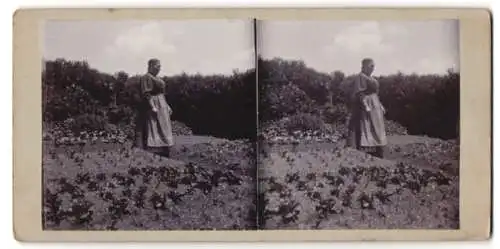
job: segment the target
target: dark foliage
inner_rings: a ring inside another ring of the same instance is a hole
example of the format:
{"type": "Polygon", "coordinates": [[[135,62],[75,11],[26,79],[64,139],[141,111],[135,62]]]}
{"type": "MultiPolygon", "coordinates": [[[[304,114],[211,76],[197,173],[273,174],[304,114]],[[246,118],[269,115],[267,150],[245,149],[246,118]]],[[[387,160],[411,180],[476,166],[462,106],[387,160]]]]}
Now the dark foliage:
{"type": "MultiPolygon", "coordinates": [[[[195,134],[223,137],[231,139],[246,138],[254,139],[256,128],[256,91],[255,70],[251,70],[241,73],[235,72],[232,76],[218,75],[207,76],[182,74],[177,76],[164,78],[167,84],[167,90],[166,97],[173,110],[173,119],[182,122],[191,128],[195,134]]],[[[61,122],[69,118],[79,117],[83,115],[98,117],[92,120],[105,120],[113,124],[133,125],[134,110],[138,99],[137,83],[133,80],[138,76],[129,77],[126,72],[119,72],[115,75],[104,74],[93,69],[85,62],[59,59],[45,62],[45,69],[42,74],[43,100],[43,121],[47,123],[54,122],[61,122]]],[[[101,121],[94,124],[88,124],[84,122],[87,126],[102,126],[101,121]]]]}
{"type": "MultiPolygon", "coordinates": [[[[301,61],[288,61],[277,58],[270,60],[264,60],[260,58],[258,62],[259,82],[259,123],[266,123],[299,113],[308,113],[323,116],[328,123],[343,123],[347,114],[344,97],[341,84],[346,77],[342,72],[336,71],[331,74],[322,73],[308,67],[301,61]]],[[[380,97],[387,110],[387,119],[397,122],[406,127],[409,133],[415,135],[424,135],[446,139],[456,138],[458,134],[459,110],[460,94],[459,90],[460,74],[450,70],[444,75],[404,75],[400,73],[377,78],[380,84],[380,97]]]]}
{"type": "MultiPolygon", "coordinates": [[[[189,126],[195,134],[231,138],[247,138],[254,139],[256,134],[256,82],[254,69],[243,73],[235,73],[230,76],[218,75],[206,76],[185,74],[164,78],[168,87],[166,96],[174,111],[172,118],[189,126]]],[[[84,115],[94,115],[113,124],[131,125],[138,94],[132,80],[125,72],[118,72],[115,76],[93,70],[86,62],[59,60],[47,61],[42,77],[43,83],[43,122],[58,122],[84,115]]],[[[339,71],[329,74],[319,72],[307,67],[302,61],[286,61],[281,59],[265,60],[259,59],[259,119],[260,123],[278,120],[284,117],[301,113],[307,113],[324,117],[328,123],[345,123],[345,100],[340,87],[345,75],[339,71]]],[[[398,74],[380,77],[380,97],[387,110],[387,118],[405,126],[410,134],[425,135],[447,139],[456,137],[458,133],[459,109],[459,73],[450,71],[445,75],[406,75],[398,74]]]]}

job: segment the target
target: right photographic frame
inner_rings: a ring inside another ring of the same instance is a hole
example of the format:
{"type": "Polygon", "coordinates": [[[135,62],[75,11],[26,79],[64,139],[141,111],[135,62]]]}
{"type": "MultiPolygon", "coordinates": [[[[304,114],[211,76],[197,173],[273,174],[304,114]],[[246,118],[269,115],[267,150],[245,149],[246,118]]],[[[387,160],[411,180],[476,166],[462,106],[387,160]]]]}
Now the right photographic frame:
{"type": "Polygon", "coordinates": [[[460,229],[460,131],[460,53],[459,21],[451,19],[436,20],[364,20],[356,21],[334,20],[257,20],[257,29],[259,137],[258,189],[259,193],[259,228],[275,230],[311,229],[460,229]]]}

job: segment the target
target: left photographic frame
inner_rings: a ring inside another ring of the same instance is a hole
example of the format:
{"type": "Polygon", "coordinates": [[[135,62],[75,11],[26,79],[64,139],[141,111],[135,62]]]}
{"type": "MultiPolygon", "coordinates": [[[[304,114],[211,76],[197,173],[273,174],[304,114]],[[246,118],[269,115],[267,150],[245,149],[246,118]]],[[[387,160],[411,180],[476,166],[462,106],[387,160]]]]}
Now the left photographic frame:
{"type": "Polygon", "coordinates": [[[253,33],[254,20],[249,19],[144,20],[49,20],[43,24],[42,77],[43,126],[42,165],[43,230],[256,230],[256,181],[255,177],[256,93],[253,33]]]}

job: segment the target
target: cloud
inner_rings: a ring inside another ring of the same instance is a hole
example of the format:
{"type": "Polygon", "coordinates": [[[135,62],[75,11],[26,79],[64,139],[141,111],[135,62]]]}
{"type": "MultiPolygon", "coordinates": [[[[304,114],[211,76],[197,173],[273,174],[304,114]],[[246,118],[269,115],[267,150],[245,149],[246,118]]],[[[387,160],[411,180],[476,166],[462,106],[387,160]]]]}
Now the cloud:
{"type": "Polygon", "coordinates": [[[456,21],[444,20],[435,21],[312,21],[308,22],[302,21],[293,22],[289,21],[263,21],[261,25],[261,45],[260,52],[264,58],[280,57],[287,59],[301,59],[309,66],[323,72],[331,72],[337,70],[350,74],[359,72],[361,60],[365,57],[370,57],[374,59],[376,64],[375,75],[382,75],[390,74],[400,71],[407,73],[415,72],[420,73],[443,73],[450,66],[459,67],[458,32],[458,25],[456,21]]]}
{"type": "Polygon", "coordinates": [[[254,66],[253,59],[253,44],[251,38],[251,27],[248,21],[214,20],[195,21],[170,21],[146,22],[134,23],[114,37],[104,49],[98,64],[108,71],[122,70],[135,73],[142,73],[145,69],[147,60],[153,57],[161,60],[163,67],[161,74],[173,75],[181,72],[206,74],[221,73],[231,73],[233,68],[246,69],[254,66]]]}
{"type": "Polygon", "coordinates": [[[255,64],[254,49],[248,49],[235,52],[228,54],[222,54],[219,57],[208,60],[198,60],[198,63],[192,65],[193,70],[202,74],[211,73],[230,73],[234,70],[237,70],[241,72],[249,68],[253,68],[255,64]]]}
{"type": "Polygon", "coordinates": [[[394,55],[398,48],[395,37],[400,38],[405,32],[399,32],[400,28],[394,25],[386,25],[380,22],[372,21],[350,22],[339,22],[334,24],[337,32],[329,35],[330,39],[320,48],[321,52],[322,60],[316,59],[315,67],[321,70],[329,72],[333,70],[341,70],[348,74],[357,73],[360,69],[360,64],[362,59],[366,57],[372,58],[376,61],[377,67],[376,74],[380,70],[384,71],[393,66],[394,60],[386,60],[394,55]]]}
{"type": "Polygon", "coordinates": [[[125,55],[130,56],[135,58],[156,57],[160,55],[168,55],[176,52],[176,46],[171,42],[172,38],[182,34],[182,30],[179,28],[175,30],[171,30],[167,33],[163,31],[162,26],[156,22],[147,23],[130,28],[123,33],[117,36],[112,44],[105,48],[105,56],[118,57],[125,55]]]}
{"type": "Polygon", "coordinates": [[[335,35],[333,40],[333,44],[326,47],[326,50],[335,51],[342,50],[351,53],[359,54],[362,53],[383,53],[390,52],[391,48],[389,45],[384,43],[382,31],[379,23],[375,22],[364,22],[358,25],[354,25],[347,28],[335,35]]]}

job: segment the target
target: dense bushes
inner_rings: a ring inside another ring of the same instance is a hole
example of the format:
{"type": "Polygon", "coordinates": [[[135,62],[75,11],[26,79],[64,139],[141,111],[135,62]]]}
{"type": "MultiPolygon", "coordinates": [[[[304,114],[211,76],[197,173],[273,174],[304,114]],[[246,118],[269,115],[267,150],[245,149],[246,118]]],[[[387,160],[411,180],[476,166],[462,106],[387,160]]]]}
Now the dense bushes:
{"type": "MultiPolygon", "coordinates": [[[[259,117],[262,124],[280,120],[283,117],[299,113],[308,113],[322,116],[325,122],[337,124],[346,122],[347,112],[345,105],[345,97],[342,93],[341,84],[345,77],[342,72],[336,71],[330,75],[319,72],[307,67],[302,61],[285,61],[281,59],[263,60],[259,58],[259,117]]],[[[387,119],[405,126],[409,134],[430,136],[448,139],[455,138],[458,134],[456,129],[459,118],[459,73],[450,71],[445,75],[406,75],[398,74],[380,77],[378,78],[380,85],[380,97],[387,110],[387,119]]]]}
{"type": "Polygon", "coordinates": [[[258,63],[259,93],[259,121],[266,122],[272,120],[277,120],[281,118],[295,113],[304,112],[319,114],[317,111],[317,105],[323,105],[327,103],[330,97],[328,90],[331,84],[329,75],[319,73],[312,69],[306,67],[304,63],[299,61],[286,61],[281,59],[265,60],[259,59],[258,63]]]}
{"type": "Polygon", "coordinates": [[[167,98],[173,109],[173,118],[183,122],[193,129],[193,132],[199,134],[207,134],[229,138],[247,138],[254,139],[256,135],[256,88],[255,71],[252,70],[244,73],[236,73],[231,76],[224,76],[220,75],[203,77],[198,75],[194,76],[182,75],[165,79],[168,83],[167,98]]]}
{"type": "Polygon", "coordinates": [[[77,117],[70,123],[71,125],[71,131],[75,133],[75,134],[78,133],[86,131],[90,131],[99,130],[106,131],[110,130],[110,125],[104,117],[96,115],[90,114],[82,114],[82,115],[75,116],[77,117]]]}
{"type": "MultiPolygon", "coordinates": [[[[42,75],[43,97],[43,123],[61,122],[69,118],[92,116],[94,121],[90,120],[82,121],[84,125],[96,128],[101,128],[103,121],[118,125],[132,125],[134,116],[134,107],[137,103],[137,90],[134,79],[124,72],[119,72],[115,75],[105,74],[91,68],[86,62],[59,60],[47,61],[42,75]]],[[[230,76],[221,75],[205,76],[187,74],[163,78],[167,83],[167,90],[166,97],[173,110],[173,119],[182,122],[191,128],[195,134],[199,134],[230,138],[254,138],[256,134],[256,91],[255,72],[250,70],[243,73],[235,73],[230,76]]]]}
{"type": "Polygon", "coordinates": [[[442,76],[438,75],[422,75],[424,76],[411,75],[407,76],[400,74],[393,75],[379,78],[380,84],[380,94],[381,100],[388,109],[387,118],[397,121],[408,128],[409,133],[414,134],[423,134],[434,137],[438,137],[448,139],[457,137],[457,124],[459,120],[460,108],[460,94],[459,90],[460,74],[450,71],[446,75],[442,76]]]}
{"type": "Polygon", "coordinates": [[[281,126],[286,129],[289,134],[296,132],[306,132],[323,131],[327,131],[327,126],[320,117],[311,114],[305,113],[298,113],[288,117],[281,120],[281,126]]]}
{"type": "Polygon", "coordinates": [[[323,111],[322,115],[324,120],[328,123],[334,124],[335,123],[347,123],[348,119],[349,112],[348,108],[344,105],[337,104],[339,105],[334,105],[326,107],[323,111]]]}
{"type": "MultiPolygon", "coordinates": [[[[256,124],[257,103],[255,71],[251,70],[243,73],[235,73],[231,76],[219,75],[205,76],[184,74],[164,78],[168,86],[166,96],[173,109],[173,119],[183,123],[190,127],[194,134],[199,134],[230,138],[255,138],[257,129],[256,124]]],[[[86,62],[59,60],[47,61],[42,75],[43,85],[43,122],[60,122],[69,118],[84,117],[101,117],[93,124],[87,122],[87,126],[101,126],[104,121],[120,126],[132,124],[137,96],[137,92],[134,87],[134,77],[130,77],[124,72],[118,72],[115,76],[93,70],[86,62]]],[[[344,123],[347,116],[347,110],[340,86],[345,77],[342,72],[336,71],[331,74],[322,73],[309,68],[301,61],[286,61],[281,59],[265,60],[259,59],[258,112],[261,124],[279,120],[284,117],[300,114],[308,114],[319,116],[327,123],[344,123]]],[[[447,139],[456,137],[459,117],[459,74],[451,71],[444,75],[406,75],[398,74],[380,77],[380,97],[387,110],[387,118],[405,126],[410,134],[425,135],[447,139]]]]}

